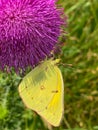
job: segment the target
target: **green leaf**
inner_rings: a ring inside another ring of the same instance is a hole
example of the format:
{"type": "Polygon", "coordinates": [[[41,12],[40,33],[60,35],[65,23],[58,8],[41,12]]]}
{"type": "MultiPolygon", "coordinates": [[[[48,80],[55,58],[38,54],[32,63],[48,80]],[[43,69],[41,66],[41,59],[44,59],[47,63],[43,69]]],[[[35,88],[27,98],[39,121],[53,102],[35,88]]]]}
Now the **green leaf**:
{"type": "Polygon", "coordinates": [[[8,110],[4,107],[0,105],[0,119],[4,119],[8,113],[8,110]]]}

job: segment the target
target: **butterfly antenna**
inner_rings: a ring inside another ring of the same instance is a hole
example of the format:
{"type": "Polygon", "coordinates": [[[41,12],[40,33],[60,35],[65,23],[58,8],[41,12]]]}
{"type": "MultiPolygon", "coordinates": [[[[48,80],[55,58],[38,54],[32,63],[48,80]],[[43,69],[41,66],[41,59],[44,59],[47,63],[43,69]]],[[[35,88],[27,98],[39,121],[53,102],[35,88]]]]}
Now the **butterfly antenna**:
{"type": "Polygon", "coordinates": [[[67,67],[73,67],[73,65],[71,64],[61,63],[59,64],[65,67],[69,66],[67,67]]]}

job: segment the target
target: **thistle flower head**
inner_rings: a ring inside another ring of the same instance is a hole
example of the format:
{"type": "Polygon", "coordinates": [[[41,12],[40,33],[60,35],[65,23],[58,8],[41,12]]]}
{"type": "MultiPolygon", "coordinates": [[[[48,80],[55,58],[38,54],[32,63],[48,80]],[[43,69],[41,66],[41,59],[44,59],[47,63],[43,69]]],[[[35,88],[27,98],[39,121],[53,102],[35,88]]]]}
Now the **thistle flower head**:
{"type": "Polygon", "coordinates": [[[56,0],[0,0],[0,69],[5,70],[3,69],[7,66],[10,70],[10,68],[14,67],[16,71],[20,69],[24,70],[24,69],[29,66],[33,66],[32,67],[37,64],[47,56],[48,57],[53,49],[57,41],[60,34],[60,30],[61,26],[64,22],[63,18],[61,18],[61,13],[60,9],[57,8],[55,4],[56,0]]]}

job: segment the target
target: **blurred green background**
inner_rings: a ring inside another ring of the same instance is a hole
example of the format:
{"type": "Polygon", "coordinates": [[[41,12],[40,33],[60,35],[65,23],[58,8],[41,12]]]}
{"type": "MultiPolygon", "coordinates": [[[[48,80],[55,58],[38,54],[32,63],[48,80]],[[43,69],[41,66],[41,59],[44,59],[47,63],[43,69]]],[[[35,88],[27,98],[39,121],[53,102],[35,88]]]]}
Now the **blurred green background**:
{"type": "MultiPolygon", "coordinates": [[[[63,35],[61,39],[64,45],[62,48],[61,61],[61,62],[65,64],[59,66],[62,72],[64,79],[65,90],[64,95],[64,102],[65,106],[64,117],[60,126],[61,127],[55,128],[53,126],[53,130],[98,130],[98,0],[59,0],[58,2],[64,9],[65,14],[68,16],[68,23],[66,31],[67,32],[66,36],[66,40],[63,39],[63,35]],[[69,64],[71,65],[66,65],[69,64]]],[[[19,96],[18,91],[18,85],[20,81],[20,77],[17,76],[14,72],[10,75],[11,74],[1,73],[0,71],[0,130],[49,130],[44,126],[43,122],[40,117],[30,110],[27,109],[24,105],[19,96]]]]}

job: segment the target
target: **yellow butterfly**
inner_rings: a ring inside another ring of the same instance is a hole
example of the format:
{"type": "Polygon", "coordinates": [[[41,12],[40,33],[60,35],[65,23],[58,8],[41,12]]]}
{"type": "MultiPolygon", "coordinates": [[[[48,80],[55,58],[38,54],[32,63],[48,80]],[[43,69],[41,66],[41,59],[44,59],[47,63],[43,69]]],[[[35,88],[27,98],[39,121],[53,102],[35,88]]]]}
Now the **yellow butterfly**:
{"type": "Polygon", "coordinates": [[[19,93],[23,101],[27,107],[35,111],[49,123],[54,126],[59,126],[62,118],[64,106],[63,105],[63,96],[64,88],[62,75],[60,70],[56,65],[59,61],[59,59],[52,61],[54,60],[50,59],[42,63],[36,67],[29,73],[25,76],[19,86],[19,93]]]}

